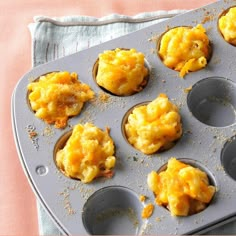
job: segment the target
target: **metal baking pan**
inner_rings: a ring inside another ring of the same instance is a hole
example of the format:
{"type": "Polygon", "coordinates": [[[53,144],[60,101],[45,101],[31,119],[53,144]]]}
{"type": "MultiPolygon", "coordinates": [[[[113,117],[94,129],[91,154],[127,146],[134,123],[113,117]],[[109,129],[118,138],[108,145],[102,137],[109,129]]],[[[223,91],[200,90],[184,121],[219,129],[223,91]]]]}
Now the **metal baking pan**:
{"type": "Polygon", "coordinates": [[[34,68],[21,78],[15,88],[12,98],[12,122],[16,146],[22,166],[37,197],[60,229],[65,234],[131,234],[192,234],[204,232],[234,219],[236,215],[236,164],[236,138],[235,114],[236,102],[236,71],[235,62],[236,48],[225,41],[218,30],[217,24],[218,18],[222,11],[236,4],[235,0],[225,0],[194,10],[148,27],[130,34],[34,68]],[[131,96],[121,97],[110,95],[107,102],[101,102],[98,95],[95,102],[87,104],[80,115],[70,119],[66,129],[56,129],[52,126],[47,125],[41,120],[35,117],[33,112],[29,108],[27,98],[27,85],[31,79],[35,79],[44,74],[54,71],[64,71],[77,72],[81,81],[87,83],[97,95],[101,90],[95,82],[92,76],[92,69],[100,52],[115,48],[133,48],[145,54],[147,63],[150,70],[150,77],[147,85],[142,91],[131,96]],[[147,186],[147,174],[153,170],[157,170],[173,156],[179,158],[186,158],[204,169],[218,189],[214,198],[208,207],[200,213],[186,217],[172,217],[167,209],[156,205],[152,216],[144,221],[141,217],[141,211],[147,203],[154,203],[154,196],[147,186]],[[57,168],[54,161],[55,147],[64,135],[77,123],[92,122],[97,126],[103,129],[108,125],[111,129],[110,134],[116,146],[116,155],[118,159],[114,177],[110,179],[98,179],[89,184],[84,184],[77,180],[66,177],[57,168]],[[147,156],[136,150],[127,143],[122,134],[122,121],[127,111],[137,104],[155,99],[159,93],[166,93],[172,102],[180,108],[183,126],[183,135],[173,148],[167,151],[147,156]],[[153,39],[157,38],[168,28],[179,26],[194,26],[199,23],[203,24],[212,44],[212,56],[208,64],[204,69],[189,73],[183,80],[179,77],[178,73],[164,66],[156,52],[156,43],[153,39]],[[149,198],[144,203],[139,200],[139,195],[145,195],[149,198]],[[185,89],[192,86],[191,92],[186,93],[185,89]],[[36,132],[37,136],[30,136],[30,132],[36,132]],[[214,100],[208,100],[209,96],[218,98],[214,100]]]}

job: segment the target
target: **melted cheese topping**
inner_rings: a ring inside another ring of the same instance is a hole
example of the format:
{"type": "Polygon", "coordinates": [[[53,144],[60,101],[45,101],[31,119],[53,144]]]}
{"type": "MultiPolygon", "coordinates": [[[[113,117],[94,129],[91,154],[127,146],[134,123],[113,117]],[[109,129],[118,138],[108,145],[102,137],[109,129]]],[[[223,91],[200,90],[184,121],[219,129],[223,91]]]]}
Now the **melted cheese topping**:
{"type": "Polygon", "coordinates": [[[66,176],[73,178],[80,179],[84,183],[91,182],[95,178],[101,176],[112,177],[113,173],[111,170],[115,165],[116,159],[114,155],[114,144],[112,138],[110,137],[108,129],[105,132],[90,123],[83,124],[85,125],[80,124],[76,125],[73,129],[73,131],[64,148],[58,151],[56,155],[56,161],[57,165],[62,171],[66,176]]]}
{"type": "Polygon", "coordinates": [[[169,149],[173,144],[173,142],[181,137],[182,133],[181,117],[178,112],[178,108],[174,104],[170,102],[165,94],[160,94],[155,100],[146,105],[139,106],[133,109],[132,113],[128,116],[128,120],[125,126],[125,130],[128,141],[136,148],[142,152],[146,154],[151,154],[156,152],[159,150],[169,149]]]}
{"type": "Polygon", "coordinates": [[[97,83],[104,88],[114,94],[119,95],[130,95],[141,90],[146,83],[146,78],[148,71],[144,64],[144,54],[138,52],[134,49],[124,50],[118,48],[114,50],[109,50],[105,51],[99,55],[99,61],[98,70],[96,78],[97,83]]]}
{"type": "Polygon", "coordinates": [[[184,77],[189,71],[195,71],[199,70],[203,68],[207,65],[207,59],[209,59],[210,51],[209,40],[205,29],[200,24],[193,28],[187,27],[178,27],[171,29],[165,33],[162,37],[160,42],[160,46],[158,52],[163,62],[167,67],[175,70],[180,72],[180,77],[184,77]]]}
{"type": "Polygon", "coordinates": [[[89,86],[80,82],[76,73],[70,73],[65,71],[63,72],[56,72],[50,73],[40,77],[38,81],[33,82],[28,85],[29,96],[28,96],[31,107],[34,112],[35,110],[35,116],[43,120],[49,124],[55,124],[55,128],[63,128],[67,125],[67,121],[69,117],[74,116],[79,114],[85,102],[93,98],[94,97],[94,93],[89,86]]]}
{"type": "Polygon", "coordinates": [[[236,7],[231,7],[228,12],[219,19],[219,28],[225,40],[230,43],[236,46],[236,23],[235,25],[236,19],[236,7]]]}
{"type": "Polygon", "coordinates": [[[214,195],[216,190],[214,186],[209,185],[209,181],[206,173],[200,170],[189,165],[176,160],[176,158],[171,158],[168,162],[167,169],[163,171],[158,174],[154,171],[148,174],[147,182],[149,187],[154,193],[156,197],[156,202],[158,205],[167,207],[170,211],[173,216],[185,216],[194,214],[201,211],[205,209],[207,205],[211,200],[214,195]]]}

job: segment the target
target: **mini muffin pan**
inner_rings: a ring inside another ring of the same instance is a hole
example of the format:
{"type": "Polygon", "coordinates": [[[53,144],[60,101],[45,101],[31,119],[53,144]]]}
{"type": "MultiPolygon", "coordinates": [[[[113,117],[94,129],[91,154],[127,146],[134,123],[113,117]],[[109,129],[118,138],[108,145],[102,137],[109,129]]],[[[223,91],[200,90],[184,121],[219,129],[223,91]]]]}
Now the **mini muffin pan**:
{"type": "Polygon", "coordinates": [[[225,41],[218,30],[218,17],[223,11],[236,4],[235,0],[224,0],[186,13],[127,35],[60,59],[34,68],[21,78],[14,91],[12,98],[12,122],[16,145],[23,168],[38,199],[64,234],[124,234],[128,235],[139,234],[193,234],[202,232],[234,219],[236,215],[236,128],[235,124],[236,112],[236,69],[235,62],[236,48],[225,41]],[[157,171],[166,164],[170,157],[180,158],[202,169],[207,173],[212,184],[216,186],[217,192],[207,208],[201,212],[187,217],[173,217],[168,210],[155,204],[154,195],[147,187],[147,175],[153,170],[157,171]],[[116,146],[117,163],[115,167],[115,174],[111,179],[99,178],[88,184],[84,184],[77,180],[66,177],[57,168],[54,161],[56,151],[63,146],[70,134],[72,127],[79,123],[91,122],[100,128],[110,127],[110,134],[116,146]],[[64,129],[56,129],[35,117],[29,106],[27,96],[27,84],[42,75],[54,71],[66,71],[78,73],[81,81],[88,84],[96,94],[96,98],[91,102],[86,103],[80,115],[69,119],[69,125],[64,129]],[[131,108],[139,104],[154,100],[161,93],[166,93],[170,100],[178,106],[181,114],[183,127],[183,135],[170,150],[150,155],[145,155],[131,146],[124,137],[123,130],[123,122],[131,108]],[[96,84],[92,74],[99,53],[116,48],[133,48],[145,54],[147,65],[150,71],[148,83],[142,91],[131,96],[120,97],[107,94],[96,84]],[[157,45],[158,37],[169,28],[180,26],[194,26],[198,24],[203,24],[207,31],[212,47],[211,59],[205,68],[196,72],[191,72],[181,79],[179,73],[164,66],[157,54],[157,45]],[[151,202],[155,205],[153,215],[147,219],[141,219],[141,213],[144,207],[151,202]],[[146,195],[146,201],[140,201],[140,195],[146,195]]]}

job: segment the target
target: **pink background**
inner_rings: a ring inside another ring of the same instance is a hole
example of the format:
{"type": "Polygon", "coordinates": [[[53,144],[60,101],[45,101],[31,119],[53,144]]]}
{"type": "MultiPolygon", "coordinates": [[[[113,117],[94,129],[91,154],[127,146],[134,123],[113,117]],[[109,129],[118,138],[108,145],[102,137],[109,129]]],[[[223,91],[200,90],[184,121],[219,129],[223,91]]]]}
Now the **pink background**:
{"type": "Polygon", "coordinates": [[[99,17],[112,13],[134,15],[146,11],[150,11],[180,9],[193,9],[214,2],[214,0],[136,0],[129,1],[125,0],[100,0],[97,6],[98,0],[21,0],[0,0],[0,7],[1,11],[0,20],[0,51],[1,55],[0,102],[0,155],[1,159],[0,166],[0,235],[38,235],[38,229],[36,205],[35,197],[21,167],[14,143],[11,122],[11,94],[19,78],[31,68],[31,43],[29,31],[27,25],[33,21],[33,16],[38,15],[56,16],[73,15],[87,15],[99,17]]]}

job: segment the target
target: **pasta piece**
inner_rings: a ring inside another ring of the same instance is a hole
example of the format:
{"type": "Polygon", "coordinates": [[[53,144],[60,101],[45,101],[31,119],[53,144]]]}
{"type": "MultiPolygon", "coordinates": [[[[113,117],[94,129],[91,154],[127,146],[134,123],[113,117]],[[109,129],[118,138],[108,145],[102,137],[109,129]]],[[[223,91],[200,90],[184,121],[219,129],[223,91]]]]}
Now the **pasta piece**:
{"type": "Polygon", "coordinates": [[[154,206],[153,204],[149,203],[148,205],[143,208],[142,213],[142,217],[143,219],[148,218],[153,214],[154,206]]]}

